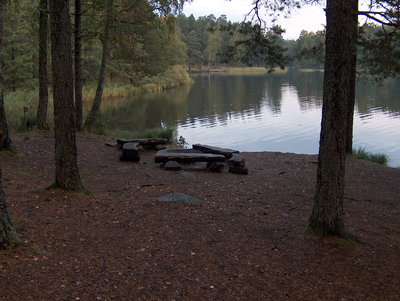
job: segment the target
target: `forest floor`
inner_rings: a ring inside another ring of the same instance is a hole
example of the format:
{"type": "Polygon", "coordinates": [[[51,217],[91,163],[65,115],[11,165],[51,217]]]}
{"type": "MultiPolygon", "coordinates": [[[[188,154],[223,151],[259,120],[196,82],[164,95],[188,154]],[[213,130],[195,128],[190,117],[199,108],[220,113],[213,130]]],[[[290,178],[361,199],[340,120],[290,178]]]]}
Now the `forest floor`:
{"type": "Polygon", "coordinates": [[[250,175],[231,174],[225,170],[221,173],[212,173],[193,165],[186,166],[184,171],[166,171],[154,164],[154,151],[144,151],[140,163],[120,162],[118,149],[104,145],[112,139],[90,135],[78,135],[79,164],[83,182],[89,192],[76,193],[44,188],[53,182],[54,170],[52,133],[13,134],[13,141],[20,153],[0,157],[9,211],[24,245],[0,253],[0,300],[278,300],[400,300],[400,170],[350,158],[348,160],[345,199],[345,223],[348,232],[355,237],[354,242],[332,238],[322,240],[303,233],[303,228],[311,212],[316,174],[316,156],[271,152],[243,153],[250,175]],[[187,194],[200,200],[200,205],[191,205],[157,202],[158,198],[173,192],[187,194]]]}

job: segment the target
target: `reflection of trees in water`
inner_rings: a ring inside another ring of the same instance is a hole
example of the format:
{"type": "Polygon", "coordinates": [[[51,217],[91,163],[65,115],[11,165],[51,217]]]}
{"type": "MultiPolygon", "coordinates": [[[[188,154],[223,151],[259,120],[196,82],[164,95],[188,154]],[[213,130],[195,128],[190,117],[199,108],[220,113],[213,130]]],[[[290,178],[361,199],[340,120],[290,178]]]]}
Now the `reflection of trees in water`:
{"type": "Polygon", "coordinates": [[[107,123],[108,126],[113,129],[122,129],[136,131],[152,128],[160,127],[161,122],[167,126],[174,126],[176,120],[183,120],[187,117],[186,106],[186,99],[190,90],[190,86],[185,86],[178,89],[171,90],[158,95],[135,97],[136,98],[128,97],[122,101],[114,102],[112,100],[106,104],[103,108],[101,116],[102,121],[107,123]]]}
{"type": "MultiPolygon", "coordinates": [[[[267,107],[272,113],[277,115],[281,114],[282,97],[285,90],[296,91],[299,105],[302,112],[322,107],[322,92],[323,72],[309,72],[289,71],[284,73],[275,73],[264,75],[223,75],[197,76],[192,86],[183,87],[155,95],[136,98],[128,98],[118,101],[111,100],[103,108],[102,116],[110,128],[136,131],[151,128],[159,127],[161,122],[167,126],[174,126],[178,123],[195,126],[197,124],[207,127],[226,124],[230,120],[262,118],[262,108],[267,107]]],[[[400,109],[400,102],[397,97],[400,93],[400,80],[386,80],[383,86],[378,86],[369,82],[359,82],[357,86],[357,104],[359,112],[367,118],[377,110],[399,115],[400,109]]]]}
{"type": "Polygon", "coordinates": [[[259,115],[261,112],[262,97],[265,84],[263,77],[251,76],[252,77],[236,76],[229,76],[212,75],[197,77],[196,81],[191,90],[188,97],[188,119],[198,118],[202,124],[211,123],[209,124],[224,123],[230,119],[255,115],[259,115]]]}
{"type": "Polygon", "coordinates": [[[385,112],[392,116],[400,116],[400,79],[391,78],[383,81],[382,86],[371,80],[362,80],[358,81],[356,89],[356,104],[359,112],[363,115],[367,116],[375,111],[385,112]]]}
{"type": "Polygon", "coordinates": [[[306,111],[322,107],[322,98],[323,76],[323,72],[317,71],[308,71],[304,72],[293,70],[288,72],[287,77],[290,86],[295,86],[297,90],[300,109],[302,111],[306,111]]]}

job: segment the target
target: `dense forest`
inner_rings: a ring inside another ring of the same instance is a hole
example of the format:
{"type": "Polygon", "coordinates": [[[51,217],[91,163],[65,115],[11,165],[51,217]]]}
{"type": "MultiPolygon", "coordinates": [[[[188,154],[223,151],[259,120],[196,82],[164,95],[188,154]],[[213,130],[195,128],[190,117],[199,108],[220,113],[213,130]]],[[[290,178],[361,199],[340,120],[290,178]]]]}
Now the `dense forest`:
{"type": "MultiPolygon", "coordinates": [[[[110,57],[108,69],[108,77],[114,81],[125,81],[132,82],[166,71],[170,66],[185,63],[186,46],[178,36],[175,27],[175,19],[170,15],[162,15],[154,11],[147,1],[135,1],[135,5],[124,7],[118,4],[113,8],[110,38],[110,57]]],[[[37,87],[38,70],[39,12],[38,1],[23,0],[6,6],[4,20],[4,59],[5,63],[4,76],[4,83],[6,90],[31,87],[37,87]]],[[[82,1],[82,7],[81,24],[83,76],[85,83],[96,81],[100,66],[106,16],[106,9],[100,2],[82,1]]]]}
{"type": "MultiPolygon", "coordinates": [[[[282,36],[284,28],[277,26],[265,31],[255,24],[231,22],[224,15],[217,17],[210,15],[197,18],[182,14],[174,15],[156,10],[146,1],[135,1],[134,5],[115,5],[112,14],[112,23],[110,35],[110,51],[106,78],[112,82],[139,84],[151,77],[163,73],[176,65],[186,65],[189,69],[201,67],[206,68],[222,65],[241,66],[248,65],[252,66],[306,68],[323,68],[325,45],[325,31],[309,32],[304,30],[296,40],[284,40],[282,36]]],[[[4,17],[4,87],[6,91],[14,91],[19,88],[36,88],[38,79],[39,16],[40,10],[37,1],[22,0],[6,6],[4,17]]],[[[101,62],[106,10],[104,5],[82,0],[82,34],[82,78],[85,85],[97,82],[101,62]]],[[[360,27],[359,50],[359,66],[370,73],[382,72],[386,69],[376,57],[384,55],[382,48],[376,47],[376,41],[383,32],[381,26],[366,24],[360,27]]],[[[386,57],[385,64],[393,67],[396,57],[386,57]]],[[[390,46],[398,49],[396,43],[390,46]]],[[[387,76],[393,75],[388,69],[387,76]]]]}

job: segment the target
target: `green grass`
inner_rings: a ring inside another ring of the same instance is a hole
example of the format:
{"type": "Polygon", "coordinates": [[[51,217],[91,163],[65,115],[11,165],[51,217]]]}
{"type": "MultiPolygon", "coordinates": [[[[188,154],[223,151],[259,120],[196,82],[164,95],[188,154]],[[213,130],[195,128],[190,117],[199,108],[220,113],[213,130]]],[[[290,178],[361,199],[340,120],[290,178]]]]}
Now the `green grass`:
{"type": "Polygon", "coordinates": [[[323,69],[319,69],[305,68],[301,68],[299,69],[298,70],[298,71],[305,72],[322,72],[325,70],[323,69]]]}
{"type": "Polygon", "coordinates": [[[272,69],[263,67],[235,67],[231,68],[227,68],[226,71],[229,74],[265,74],[273,72],[274,73],[278,73],[287,72],[287,69],[283,69],[277,68],[272,69]]]}
{"type": "MultiPolygon", "coordinates": [[[[7,119],[9,127],[12,132],[21,132],[26,131],[36,126],[36,117],[38,101],[38,92],[34,90],[19,89],[14,92],[9,92],[5,93],[5,107],[7,119]]],[[[49,108],[53,106],[50,104],[49,108]]]]}
{"type": "Polygon", "coordinates": [[[388,159],[387,155],[383,154],[374,154],[367,151],[363,147],[362,149],[361,147],[356,150],[353,150],[353,156],[358,159],[366,160],[377,163],[383,165],[387,165],[388,161],[388,159]]]}
{"type": "MultiPolygon", "coordinates": [[[[103,98],[108,99],[119,98],[127,96],[138,96],[146,94],[159,93],[165,90],[192,83],[192,80],[186,71],[186,67],[181,65],[175,65],[167,69],[164,73],[150,77],[146,77],[139,81],[133,84],[127,83],[107,83],[103,93],[103,98]]],[[[96,86],[96,82],[84,87],[83,93],[85,102],[91,102],[95,96],[96,86]]]]}

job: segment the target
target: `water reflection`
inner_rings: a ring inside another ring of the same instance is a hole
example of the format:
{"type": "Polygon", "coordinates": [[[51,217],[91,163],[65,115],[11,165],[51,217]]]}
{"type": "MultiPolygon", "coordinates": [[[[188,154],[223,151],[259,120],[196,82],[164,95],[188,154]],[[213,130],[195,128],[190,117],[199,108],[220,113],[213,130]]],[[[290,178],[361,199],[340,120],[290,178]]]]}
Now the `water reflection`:
{"type": "MultiPolygon", "coordinates": [[[[143,97],[138,99],[127,98],[106,106],[103,113],[110,127],[134,131],[157,127],[161,124],[168,126],[177,126],[178,132],[190,143],[205,143],[234,148],[244,151],[276,151],[302,153],[317,153],[318,149],[322,101],[323,72],[288,72],[263,75],[242,76],[238,75],[221,75],[197,76],[192,86],[169,91],[156,96],[143,97]]],[[[360,81],[357,85],[357,89],[354,138],[355,147],[364,147],[369,151],[389,154],[391,166],[400,166],[400,135],[398,131],[400,124],[400,102],[398,96],[400,92],[400,80],[386,80],[381,87],[368,81],[360,81]]]]}

